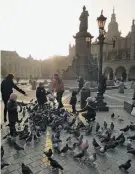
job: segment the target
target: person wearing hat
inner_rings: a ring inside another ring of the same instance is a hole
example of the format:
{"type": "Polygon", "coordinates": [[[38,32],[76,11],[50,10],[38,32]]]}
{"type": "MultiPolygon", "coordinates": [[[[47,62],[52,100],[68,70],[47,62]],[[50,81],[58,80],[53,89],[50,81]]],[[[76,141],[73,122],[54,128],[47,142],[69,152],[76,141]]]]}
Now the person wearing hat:
{"type": "Polygon", "coordinates": [[[20,92],[21,93],[25,95],[27,94],[21,89],[16,86],[13,81],[14,75],[10,73],[9,73],[6,78],[2,81],[1,86],[2,99],[4,103],[4,122],[8,121],[7,120],[7,103],[9,99],[11,93],[13,93],[13,88],[20,92]]]}
{"type": "Polygon", "coordinates": [[[95,101],[92,97],[88,97],[86,101],[87,102],[85,107],[82,109],[76,112],[85,112],[85,113],[82,114],[82,115],[88,122],[95,121],[96,113],[96,108],[95,101]],[[84,111],[88,111],[86,112],[84,111]]]}
{"type": "Polygon", "coordinates": [[[94,99],[92,97],[88,97],[86,101],[87,102],[85,107],[82,109],[76,112],[83,112],[87,111],[87,112],[82,114],[82,115],[88,122],[95,121],[96,113],[96,107],[94,99]]]}

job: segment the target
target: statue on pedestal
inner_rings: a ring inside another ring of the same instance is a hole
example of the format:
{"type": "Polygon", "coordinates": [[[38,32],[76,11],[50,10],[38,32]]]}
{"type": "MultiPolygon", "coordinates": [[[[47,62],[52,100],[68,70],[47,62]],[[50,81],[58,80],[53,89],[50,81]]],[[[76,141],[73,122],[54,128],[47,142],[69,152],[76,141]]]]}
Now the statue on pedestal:
{"type": "Polygon", "coordinates": [[[87,10],[86,12],[86,8],[87,7],[83,6],[83,13],[82,11],[81,15],[79,19],[80,21],[79,32],[87,32],[88,26],[88,17],[89,15],[87,10]]]}

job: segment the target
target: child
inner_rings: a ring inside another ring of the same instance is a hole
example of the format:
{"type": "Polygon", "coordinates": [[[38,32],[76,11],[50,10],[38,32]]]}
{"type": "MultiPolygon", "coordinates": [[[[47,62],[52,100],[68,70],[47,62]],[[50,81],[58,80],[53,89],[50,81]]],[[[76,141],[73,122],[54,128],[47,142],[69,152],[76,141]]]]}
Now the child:
{"type": "Polygon", "coordinates": [[[39,107],[42,108],[43,108],[44,103],[48,102],[47,101],[47,99],[46,95],[50,93],[45,91],[47,90],[44,89],[43,83],[39,83],[39,86],[36,91],[36,96],[38,103],[39,107]]]}
{"type": "Polygon", "coordinates": [[[72,96],[70,100],[70,105],[72,105],[72,113],[76,113],[76,109],[77,97],[76,98],[77,93],[78,92],[74,91],[72,92],[72,96]]]}
{"type": "Polygon", "coordinates": [[[18,122],[18,118],[17,105],[16,101],[17,99],[17,95],[13,93],[11,93],[10,98],[7,105],[8,114],[10,129],[10,135],[12,136],[16,136],[16,132],[17,134],[15,127],[16,122],[18,122]]]}
{"type": "Polygon", "coordinates": [[[96,109],[95,102],[92,97],[88,97],[86,101],[87,101],[87,102],[86,106],[81,110],[77,112],[83,112],[87,111],[87,112],[82,114],[83,118],[84,116],[85,118],[88,122],[93,121],[95,120],[96,114],[96,109]]]}

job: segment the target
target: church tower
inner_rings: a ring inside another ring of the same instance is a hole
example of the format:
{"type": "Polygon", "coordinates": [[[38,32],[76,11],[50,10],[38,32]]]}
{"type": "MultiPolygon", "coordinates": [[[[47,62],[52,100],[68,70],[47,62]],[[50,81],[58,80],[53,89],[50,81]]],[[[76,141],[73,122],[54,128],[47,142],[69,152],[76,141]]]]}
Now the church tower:
{"type": "Polygon", "coordinates": [[[113,37],[115,37],[119,38],[121,34],[118,29],[118,23],[116,21],[116,17],[115,10],[113,7],[113,12],[111,16],[111,21],[108,26],[108,30],[106,34],[106,39],[108,40],[112,40],[113,37]]]}
{"type": "Polygon", "coordinates": [[[135,60],[135,20],[132,21],[131,34],[131,49],[130,58],[131,60],[135,60]]]}

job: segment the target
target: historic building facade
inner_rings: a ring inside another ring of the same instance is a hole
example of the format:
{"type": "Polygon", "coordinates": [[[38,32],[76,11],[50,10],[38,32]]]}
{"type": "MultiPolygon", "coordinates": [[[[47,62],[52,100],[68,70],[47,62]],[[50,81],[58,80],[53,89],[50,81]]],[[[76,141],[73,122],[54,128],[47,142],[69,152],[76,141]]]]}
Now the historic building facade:
{"type": "MultiPolygon", "coordinates": [[[[112,45],[104,45],[104,55],[103,72],[106,76],[109,79],[122,78],[122,77],[126,79],[135,79],[135,20],[132,21],[131,31],[130,31],[126,37],[122,37],[121,34],[121,33],[118,28],[118,24],[116,20],[116,15],[113,8],[113,14],[112,12],[111,20],[108,26],[108,30],[106,33],[106,37],[105,42],[110,43],[112,43],[112,38],[115,38],[116,40],[115,48],[112,47],[112,45]]],[[[99,45],[96,45],[96,41],[92,43],[91,48],[91,52],[93,57],[98,63],[99,51],[99,45]]],[[[75,46],[73,45],[74,46],[69,45],[69,57],[72,61],[71,57],[75,57],[75,46]]],[[[71,70],[71,65],[68,69],[70,68],[71,70]]]]}
{"type": "Polygon", "coordinates": [[[37,78],[41,77],[41,71],[42,61],[36,60],[35,60],[30,56],[27,58],[20,57],[15,51],[1,51],[1,72],[2,76],[5,76],[6,74],[11,72],[12,73],[21,78],[28,78],[32,77],[34,78],[39,77],[37,78]]]}

